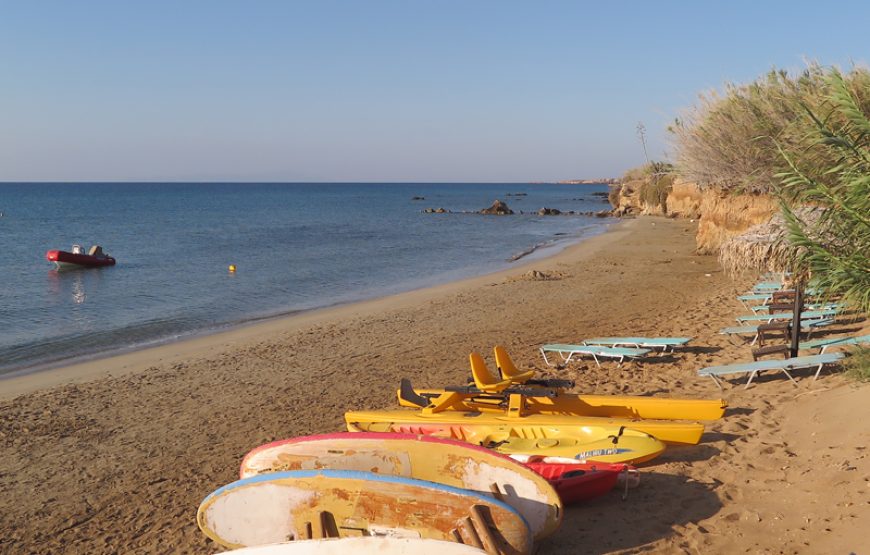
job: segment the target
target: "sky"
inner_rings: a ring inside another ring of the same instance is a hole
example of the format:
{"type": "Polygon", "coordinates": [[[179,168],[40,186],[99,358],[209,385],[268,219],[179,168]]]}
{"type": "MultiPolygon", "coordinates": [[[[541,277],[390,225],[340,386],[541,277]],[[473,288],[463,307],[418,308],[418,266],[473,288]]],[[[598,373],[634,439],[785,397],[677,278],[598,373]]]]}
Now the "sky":
{"type": "Polygon", "coordinates": [[[834,8],[815,1],[692,2],[686,1],[561,2],[549,1],[218,1],[0,1],[0,181],[304,181],[527,182],[616,176],[646,160],[636,127],[642,122],[650,158],[667,159],[670,151],[666,127],[701,94],[730,82],[747,83],[774,67],[800,71],[808,60],[846,68],[868,62],[870,2],[838,2],[834,8]]]}

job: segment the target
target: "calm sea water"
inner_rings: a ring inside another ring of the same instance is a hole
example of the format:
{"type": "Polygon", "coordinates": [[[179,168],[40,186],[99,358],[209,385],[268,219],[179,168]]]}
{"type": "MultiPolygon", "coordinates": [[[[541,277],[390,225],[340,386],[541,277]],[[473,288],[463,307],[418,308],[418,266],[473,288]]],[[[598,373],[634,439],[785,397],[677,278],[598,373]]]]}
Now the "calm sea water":
{"type": "Polygon", "coordinates": [[[557,247],[601,232],[607,221],[579,216],[539,217],[533,214],[491,218],[469,214],[422,214],[424,207],[442,207],[455,212],[480,210],[499,197],[516,211],[534,212],[543,206],[578,211],[607,209],[606,199],[591,193],[607,191],[607,186],[472,184],[75,184],[0,184],[0,377],[221,329],[249,321],[390,294],[498,270],[509,266],[511,258],[537,247],[557,247]],[[99,244],[119,261],[114,268],[58,270],[43,257],[48,249],[70,250],[72,244],[99,244]],[[230,264],[238,266],[235,273],[227,272],[230,264]]]}

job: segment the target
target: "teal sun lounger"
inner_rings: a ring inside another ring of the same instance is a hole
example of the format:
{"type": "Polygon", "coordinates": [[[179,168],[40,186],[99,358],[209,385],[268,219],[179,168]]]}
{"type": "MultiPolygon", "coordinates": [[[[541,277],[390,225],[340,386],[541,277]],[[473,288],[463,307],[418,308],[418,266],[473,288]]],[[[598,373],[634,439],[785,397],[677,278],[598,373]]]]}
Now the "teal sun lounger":
{"type": "MultiPolygon", "coordinates": [[[[784,313],[743,315],[736,318],[737,322],[769,322],[773,320],[793,319],[793,312],[782,312],[784,313]]],[[[801,313],[801,319],[806,320],[824,318],[836,315],[839,311],[836,309],[827,309],[829,310],[807,311],[801,313]]]]}
{"type": "Polygon", "coordinates": [[[820,348],[820,353],[824,354],[828,347],[839,346],[844,346],[870,344],[870,335],[864,335],[866,336],[853,337],[827,338],[799,343],[799,349],[808,350],[820,348]]]}
{"type": "Polygon", "coordinates": [[[815,374],[814,381],[817,379],[822,368],[826,364],[836,363],[845,356],[841,353],[828,353],[818,355],[788,358],[790,359],[766,360],[703,368],[698,371],[699,376],[710,376],[722,390],[721,376],[735,374],[749,374],[746,385],[747,389],[752,381],[759,372],[767,370],[780,370],[797,386],[796,382],[788,370],[817,367],[815,374]]]}
{"type": "MultiPolygon", "coordinates": [[[[754,335],[750,345],[754,345],[758,338],[759,325],[747,325],[743,326],[727,327],[719,331],[720,334],[735,335],[754,335]]],[[[811,332],[816,328],[831,325],[834,319],[816,319],[814,320],[801,320],[801,332],[811,332]]]]}
{"type": "Polygon", "coordinates": [[[614,347],[627,346],[637,348],[661,349],[664,352],[672,351],[677,347],[685,346],[692,338],[678,337],[603,337],[584,340],[583,345],[601,345],[614,347]]]}
{"type": "Polygon", "coordinates": [[[550,344],[541,346],[540,350],[547,365],[552,367],[552,363],[547,358],[547,352],[558,353],[564,363],[568,363],[576,356],[592,356],[599,367],[600,365],[599,358],[618,358],[620,364],[627,358],[636,358],[641,357],[649,353],[650,349],[629,348],[598,346],[576,345],[570,344],[550,344]]]}

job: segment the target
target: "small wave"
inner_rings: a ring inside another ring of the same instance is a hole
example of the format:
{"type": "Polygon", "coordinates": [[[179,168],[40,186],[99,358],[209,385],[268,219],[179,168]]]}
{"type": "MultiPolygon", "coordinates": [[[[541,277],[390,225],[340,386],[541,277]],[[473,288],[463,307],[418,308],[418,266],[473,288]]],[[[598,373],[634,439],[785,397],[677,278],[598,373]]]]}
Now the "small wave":
{"type": "Polygon", "coordinates": [[[551,240],[536,244],[529,248],[514,255],[507,259],[508,262],[515,262],[530,255],[535,252],[541,249],[549,247],[555,245],[556,242],[551,240]]]}

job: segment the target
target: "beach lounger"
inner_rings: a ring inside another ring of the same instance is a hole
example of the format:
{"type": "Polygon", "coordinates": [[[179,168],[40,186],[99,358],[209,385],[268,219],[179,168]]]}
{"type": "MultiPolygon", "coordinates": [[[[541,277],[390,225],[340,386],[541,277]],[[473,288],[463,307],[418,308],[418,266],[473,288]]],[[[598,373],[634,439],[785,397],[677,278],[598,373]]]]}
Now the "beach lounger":
{"type": "Polygon", "coordinates": [[[753,291],[757,293],[765,292],[769,292],[781,290],[783,286],[782,282],[776,281],[759,282],[753,287],[753,291]]]}
{"type": "Polygon", "coordinates": [[[660,349],[664,352],[672,351],[677,347],[686,345],[693,338],[677,337],[603,337],[584,340],[583,345],[599,345],[615,347],[626,346],[637,348],[641,348],[660,349]]]}
{"type": "MultiPolygon", "coordinates": [[[[819,304],[811,303],[805,303],[804,308],[808,311],[840,310],[846,308],[844,304],[837,303],[819,304]]],[[[767,304],[760,305],[749,307],[755,314],[762,311],[769,311],[771,307],[767,304]]]]}
{"type": "MultiPolygon", "coordinates": [[[[737,316],[736,320],[741,323],[746,322],[769,322],[773,320],[793,319],[793,312],[781,312],[783,313],[765,314],[758,314],[737,316]]],[[[800,316],[802,320],[806,320],[826,318],[836,315],[840,310],[835,309],[811,311],[802,312],[800,316]]]]}
{"type": "MultiPolygon", "coordinates": [[[[754,345],[758,339],[759,325],[744,325],[746,326],[727,327],[720,330],[719,334],[738,335],[746,335],[750,334],[754,335],[750,345],[754,345]]],[[[814,320],[801,320],[801,332],[811,332],[816,328],[833,324],[833,319],[816,319],[814,320]]]]}
{"type": "Polygon", "coordinates": [[[745,307],[749,308],[751,306],[747,303],[754,301],[759,301],[763,303],[766,303],[772,300],[772,294],[766,293],[752,293],[738,296],[737,298],[745,307]]]}
{"type": "Polygon", "coordinates": [[[747,389],[752,381],[759,372],[767,370],[780,370],[797,386],[796,382],[788,370],[817,367],[814,378],[815,381],[824,365],[837,362],[845,356],[841,353],[828,353],[818,355],[798,357],[778,360],[767,360],[745,363],[738,363],[727,365],[704,368],[698,371],[699,376],[710,376],[722,391],[720,376],[734,374],[749,374],[746,385],[747,389]]]}
{"type": "Polygon", "coordinates": [[[541,346],[540,350],[547,365],[552,366],[546,355],[547,352],[554,352],[559,354],[563,362],[568,363],[576,356],[592,356],[599,367],[600,365],[599,358],[618,358],[620,364],[627,358],[636,358],[641,357],[651,352],[650,349],[626,348],[617,347],[595,346],[564,344],[550,344],[541,346]]]}
{"type": "Polygon", "coordinates": [[[870,344],[870,335],[864,335],[866,336],[853,337],[827,338],[799,343],[799,349],[804,350],[809,350],[817,348],[820,348],[820,354],[824,354],[828,347],[837,346],[844,346],[870,344]]]}

